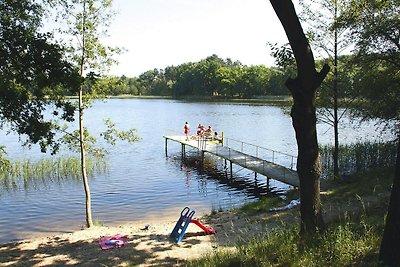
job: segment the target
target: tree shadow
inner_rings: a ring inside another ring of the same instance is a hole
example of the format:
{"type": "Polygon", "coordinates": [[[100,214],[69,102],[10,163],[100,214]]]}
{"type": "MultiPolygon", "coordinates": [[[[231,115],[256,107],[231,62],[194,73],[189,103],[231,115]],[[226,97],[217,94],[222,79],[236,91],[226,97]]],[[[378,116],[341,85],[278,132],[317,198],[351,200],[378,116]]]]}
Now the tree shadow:
{"type": "Polygon", "coordinates": [[[128,235],[128,244],[120,248],[105,250],[101,250],[97,239],[92,238],[84,241],[71,242],[68,238],[52,237],[47,238],[48,242],[36,243],[33,241],[25,241],[0,245],[0,266],[67,266],[71,265],[88,266],[119,266],[123,265],[134,266],[142,264],[146,265],[163,266],[169,266],[174,265],[178,262],[182,262],[181,258],[171,256],[168,252],[178,247],[189,249],[202,241],[191,238],[187,238],[178,245],[167,234],[158,234],[140,233],[128,235]],[[156,255],[160,253],[168,254],[164,257],[160,257],[156,255]]]}

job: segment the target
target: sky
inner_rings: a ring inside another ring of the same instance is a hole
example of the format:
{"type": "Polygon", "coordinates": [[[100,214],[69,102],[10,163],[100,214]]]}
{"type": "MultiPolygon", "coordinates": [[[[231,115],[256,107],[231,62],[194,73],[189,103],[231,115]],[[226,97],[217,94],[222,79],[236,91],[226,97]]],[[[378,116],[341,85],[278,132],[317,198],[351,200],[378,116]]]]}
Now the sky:
{"type": "Polygon", "coordinates": [[[284,44],[288,42],[283,29],[269,1],[265,0],[114,0],[114,9],[117,13],[113,20],[108,32],[109,37],[104,41],[108,44],[126,49],[124,53],[116,57],[120,64],[112,67],[109,74],[119,76],[136,77],[146,71],[154,69],[163,69],[169,66],[175,66],[189,62],[196,62],[215,54],[224,59],[228,58],[239,61],[246,65],[260,65],[273,66],[274,60],[270,55],[270,50],[266,44],[267,42],[284,44]]]}

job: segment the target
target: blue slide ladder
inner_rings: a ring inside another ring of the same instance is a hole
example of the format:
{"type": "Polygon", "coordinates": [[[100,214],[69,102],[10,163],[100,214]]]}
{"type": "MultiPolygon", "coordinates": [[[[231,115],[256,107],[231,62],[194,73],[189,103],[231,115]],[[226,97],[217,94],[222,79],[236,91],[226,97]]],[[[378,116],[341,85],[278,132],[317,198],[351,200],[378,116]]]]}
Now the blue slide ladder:
{"type": "Polygon", "coordinates": [[[177,222],[171,234],[170,233],[170,237],[176,239],[176,243],[178,243],[182,240],[186,230],[192,219],[195,213],[195,212],[193,209],[191,212],[189,207],[185,207],[182,211],[180,217],[177,222]]]}

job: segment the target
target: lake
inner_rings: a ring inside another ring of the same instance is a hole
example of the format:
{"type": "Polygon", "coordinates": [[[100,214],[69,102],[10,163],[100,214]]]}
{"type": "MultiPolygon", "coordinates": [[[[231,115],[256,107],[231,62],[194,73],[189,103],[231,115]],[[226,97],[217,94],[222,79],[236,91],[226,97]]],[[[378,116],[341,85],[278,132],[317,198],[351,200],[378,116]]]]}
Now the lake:
{"type": "MultiPolygon", "coordinates": [[[[135,128],[142,141],[130,144],[119,142],[114,147],[100,142],[109,152],[107,159],[109,166],[105,173],[97,173],[89,180],[92,197],[92,210],[94,219],[107,225],[117,225],[137,221],[145,223],[149,218],[162,220],[169,216],[178,217],[183,207],[188,206],[199,215],[215,210],[235,207],[267,195],[275,196],[283,194],[289,187],[278,182],[271,182],[269,192],[266,187],[266,178],[259,175],[256,180],[253,173],[235,166],[232,179],[227,177],[221,161],[208,155],[204,171],[198,168],[195,161],[197,154],[195,150],[187,149],[186,160],[182,161],[180,144],[168,142],[168,155],[165,154],[163,135],[183,135],[183,126],[186,121],[190,123],[193,135],[198,124],[210,125],[219,133],[223,131],[226,137],[254,144],[293,155],[297,154],[296,140],[288,111],[279,107],[259,104],[203,103],[172,100],[124,99],[112,99],[105,102],[97,101],[85,114],[86,125],[94,136],[105,129],[103,119],[110,117],[120,130],[135,128]]],[[[44,180],[25,187],[21,183],[13,191],[0,186],[0,243],[40,235],[74,231],[85,225],[85,197],[82,182],[68,179],[61,181],[44,180]]],[[[18,142],[18,136],[6,133],[6,128],[0,131],[0,145],[5,145],[10,159],[38,159],[51,156],[41,154],[37,146],[30,149],[22,148],[18,142]]],[[[380,138],[373,123],[363,124],[360,128],[356,122],[344,117],[344,128],[340,130],[342,144],[360,140],[380,138]]],[[[332,143],[333,130],[327,124],[318,124],[319,142],[323,144],[332,143]]]]}

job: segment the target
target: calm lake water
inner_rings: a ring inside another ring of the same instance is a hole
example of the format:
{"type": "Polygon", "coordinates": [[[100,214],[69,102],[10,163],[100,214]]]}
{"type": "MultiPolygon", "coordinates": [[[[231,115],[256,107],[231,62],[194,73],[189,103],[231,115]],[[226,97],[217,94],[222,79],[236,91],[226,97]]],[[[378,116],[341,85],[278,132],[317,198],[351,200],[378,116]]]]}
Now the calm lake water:
{"type": "MultiPolygon", "coordinates": [[[[111,118],[121,130],[136,128],[142,140],[132,144],[120,142],[115,146],[104,145],[109,151],[107,158],[109,165],[106,173],[96,174],[90,178],[93,218],[108,225],[117,225],[137,221],[144,222],[156,219],[165,220],[165,216],[176,218],[183,207],[188,206],[196,210],[196,215],[208,213],[213,209],[228,209],[257,199],[262,196],[283,194],[289,187],[277,182],[271,182],[270,192],[267,192],[265,177],[259,175],[256,180],[253,173],[234,166],[234,178],[228,179],[223,169],[223,161],[208,156],[204,172],[197,168],[195,161],[197,153],[193,150],[187,149],[187,161],[182,161],[180,144],[172,142],[168,142],[168,156],[165,152],[163,135],[183,134],[184,121],[189,121],[193,134],[198,123],[209,125],[219,132],[223,131],[226,137],[235,139],[294,155],[297,154],[295,136],[287,110],[273,106],[248,104],[196,103],[171,100],[113,99],[106,102],[99,101],[86,112],[86,124],[93,135],[104,130],[103,118],[111,118]]],[[[44,180],[25,187],[20,183],[16,189],[7,190],[0,183],[0,243],[38,235],[66,232],[78,229],[85,224],[84,192],[82,182],[71,180],[59,181],[44,180]]],[[[0,145],[6,145],[9,159],[37,159],[44,157],[36,146],[31,149],[21,148],[17,136],[12,134],[6,135],[6,129],[0,131],[0,145]]],[[[346,143],[379,137],[373,124],[365,124],[359,129],[358,123],[345,119],[345,128],[341,129],[341,142],[346,143]]],[[[331,143],[332,129],[324,124],[318,124],[319,143],[331,143]]]]}

